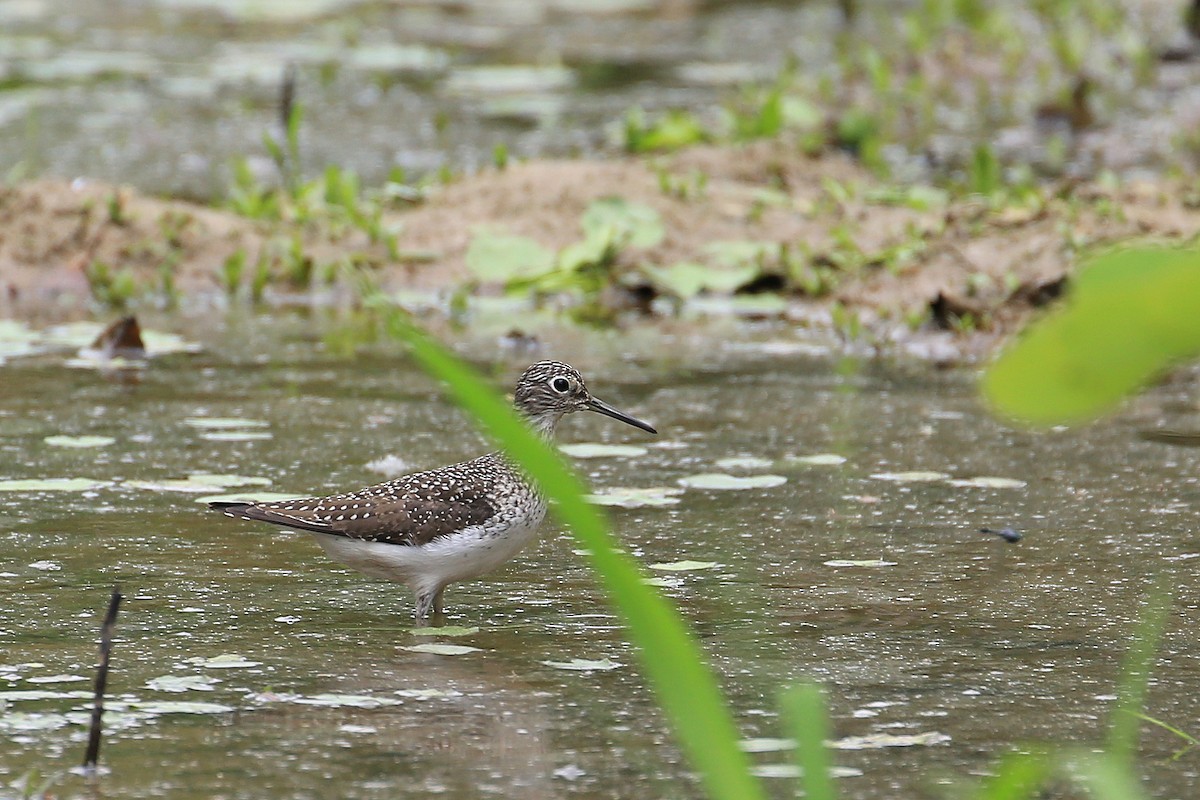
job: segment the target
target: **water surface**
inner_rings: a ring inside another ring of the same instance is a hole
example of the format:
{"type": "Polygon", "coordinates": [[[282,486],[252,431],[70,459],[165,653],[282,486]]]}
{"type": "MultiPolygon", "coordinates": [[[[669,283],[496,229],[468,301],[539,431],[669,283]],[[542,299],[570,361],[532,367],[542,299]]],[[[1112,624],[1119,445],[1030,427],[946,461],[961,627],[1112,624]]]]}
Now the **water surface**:
{"type": "MultiPolygon", "coordinates": [[[[475,455],[487,444],[399,350],[382,344],[348,360],[327,354],[315,339],[325,322],[281,315],[252,322],[193,326],[206,352],[157,359],[137,386],[109,382],[52,354],[11,360],[0,368],[0,479],[89,476],[106,485],[87,493],[0,493],[0,690],[87,690],[100,618],[114,583],[125,593],[109,687],[114,701],[196,701],[229,706],[228,712],[109,721],[99,791],[108,797],[323,797],[335,786],[340,796],[699,797],[620,628],[566,533],[549,524],[539,544],[487,580],[452,586],[446,596],[450,625],[479,627],[477,634],[429,639],[409,632],[412,598],[403,587],[364,578],[326,560],[308,538],[210,514],[188,493],[129,488],[124,482],[181,479],[194,472],[267,476],[273,490],[323,494],[380,480],[365,464],[391,454],[416,470],[475,455]],[[272,439],[214,442],[183,420],[197,416],[258,418],[272,439]],[[210,691],[166,692],[146,684],[165,675],[215,678],[210,691]],[[50,447],[45,435],[111,435],[116,443],[92,450],[50,447]],[[404,649],[430,640],[479,648],[465,655],[440,656],[404,649]],[[612,661],[614,670],[568,671],[545,662],[612,661]],[[257,664],[225,669],[191,661],[226,654],[257,664]]],[[[1015,744],[1101,740],[1120,662],[1152,575],[1176,569],[1177,601],[1149,697],[1148,713],[1195,734],[1200,681],[1197,617],[1197,450],[1141,440],[1137,431],[1191,414],[1186,381],[1160,388],[1112,421],[1072,431],[1033,433],[1011,429],[983,413],[972,391],[973,373],[888,361],[864,362],[811,354],[786,327],[728,325],[721,347],[699,348],[684,329],[548,336],[542,355],[569,360],[585,372],[596,395],[658,426],[657,440],[598,416],[569,418],[560,438],[646,445],[645,456],[577,461],[595,488],[668,486],[736,455],[771,459],[771,466],[729,472],[784,475],[781,487],[740,491],[687,490],[673,507],[611,510],[615,532],[644,565],[695,559],[717,567],[659,575],[713,660],[746,738],[781,736],[775,698],[791,681],[814,677],[828,688],[835,737],[926,734],[937,744],[835,752],[835,763],[862,773],[840,781],[847,798],[915,797],[944,781],[982,773],[1015,744]],[[942,481],[899,483],[870,476],[920,470],[1024,480],[1022,488],[959,488],[942,481]],[[821,453],[844,455],[841,466],[804,466],[784,458],[821,453]],[[976,532],[983,527],[1021,529],[1016,545],[976,532]]],[[[11,729],[16,711],[26,728],[87,705],[81,698],[12,701],[0,717],[0,786],[29,771],[59,774],[81,759],[85,729],[75,723],[43,730],[11,729]]],[[[1153,796],[1191,797],[1200,783],[1196,752],[1168,761],[1180,741],[1153,729],[1143,736],[1143,767],[1153,796]]],[[[463,339],[480,363],[508,383],[532,357],[506,355],[493,342],[463,339]]],[[[90,793],[83,779],[67,774],[54,787],[61,797],[90,793]]],[[[763,766],[788,762],[787,752],[752,756],[763,766]]],[[[792,796],[789,780],[769,778],[774,796],[792,796]]]]}

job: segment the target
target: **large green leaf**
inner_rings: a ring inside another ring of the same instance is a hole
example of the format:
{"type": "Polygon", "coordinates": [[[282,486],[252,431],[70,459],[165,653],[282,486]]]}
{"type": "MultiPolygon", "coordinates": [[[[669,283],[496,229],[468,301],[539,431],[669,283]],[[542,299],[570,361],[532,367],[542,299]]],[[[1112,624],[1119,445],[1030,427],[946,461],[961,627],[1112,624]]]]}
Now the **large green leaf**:
{"type": "Polygon", "coordinates": [[[761,270],[757,265],[748,265],[736,268],[725,268],[711,267],[691,262],[678,262],[668,267],[662,268],[646,265],[641,268],[657,288],[685,299],[692,297],[703,291],[709,291],[721,294],[731,293],[759,277],[761,270]]]}
{"type": "Polygon", "coordinates": [[[586,238],[605,240],[607,230],[614,240],[638,248],[653,247],[662,241],[665,232],[661,218],[657,211],[648,205],[629,202],[619,197],[605,197],[593,201],[583,214],[581,222],[586,238]]]}
{"type": "Polygon", "coordinates": [[[1098,257],[1080,273],[1065,306],[1036,323],[990,367],[983,380],[983,394],[999,413],[1040,425],[1079,422],[1105,412],[1178,361],[1200,354],[1200,254],[1193,251],[1145,248],[1114,251],[1098,257]]]}
{"type": "Polygon", "coordinates": [[[465,257],[466,265],[476,277],[485,282],[500,283],[538,278],[552,271],[555,267],[556,253],[527,237],[505,234],[487,230],[475,231],[465,257]]]}

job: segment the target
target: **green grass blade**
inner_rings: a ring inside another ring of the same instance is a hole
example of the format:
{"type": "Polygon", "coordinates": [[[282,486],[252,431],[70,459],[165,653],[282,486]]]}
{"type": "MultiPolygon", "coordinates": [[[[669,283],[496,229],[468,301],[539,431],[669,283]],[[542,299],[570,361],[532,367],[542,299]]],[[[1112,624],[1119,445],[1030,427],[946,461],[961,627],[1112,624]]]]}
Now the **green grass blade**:
{"type": "Polygon", "coordinates": [[[807,800],[835,800],[837,794],[831,771],[831,761],[826,741],[829,737],[829,728],[824,697],[820,687],[815,684],[805,683],[792,688],[783,696],[781,703],[785,718],[796,742],[795,757],[801,773],[800,780],[807,800]]]}
{"type": "MultiPolygon", "coordinates": [[[[713,799],[752,800],[763,797],[761,787],[750,773],[748,757],[739,749],[737,732],[714,677],[704,661],[700,648],[672,607],[646,583],[634,560],[617,550],[600,513],[584,500],[585,487],[555,451],[540,439],[514,414],[508,403],[460,361],[410,322],[406,315],[393,309],[388,315],[388,333],[407,343],[414,357],[431,374],[445,382],[459,402],[520,468],[536,479],[545,494],[556,501],[556,514],[588,552],[591,563],[638,646],[646,673],[684,749],[713,799]]],[[[377,295],[367,301],[387,311],[386,300],[377,295]]]]}
{"type": "Polygon", "coordinates": [[[1147,796],[1143,790],[1131,763],[1110,753],[1077,752],[1064,757],[1064,765],[1068,777],[1077,785],[1084,787],[1090,796],[1099,800],[1146,800],[1147,796]]]}
{"type": "Polygon", "coordinates": [[[1118,692],[1118,699],[1111,718],[1107,747],[1108,753],[1128,764],[1133,764],[1141,720],[1139,716],[1142,710],[1150,674],[1171,604],[1167,578],[1157,581],[1137,627],[1134,641],[1124,660],[1118,692]]]}
{"type": "Polygon", "coordinates": [[[980,800],[1023,800],[1039,797],[1041,788],[1053,773],[1054,762],[1044,753],[1033,752],[1007,755],[1002,759],[995,775],[986,780],[981,791],[975,796],[980,800]]]}

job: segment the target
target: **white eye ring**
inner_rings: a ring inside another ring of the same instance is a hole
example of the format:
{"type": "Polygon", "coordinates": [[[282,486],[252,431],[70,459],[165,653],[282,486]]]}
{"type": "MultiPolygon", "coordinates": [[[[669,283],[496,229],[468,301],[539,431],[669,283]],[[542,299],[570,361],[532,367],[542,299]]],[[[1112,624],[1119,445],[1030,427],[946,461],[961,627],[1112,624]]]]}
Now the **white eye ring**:
{"type": "Polygon", "coordinates": [[[550,387],[556,392],[562,394],[567,394],[571,388],[571,383],[567,378],[561,377],[556,377],[550,380],[550,387]]]}

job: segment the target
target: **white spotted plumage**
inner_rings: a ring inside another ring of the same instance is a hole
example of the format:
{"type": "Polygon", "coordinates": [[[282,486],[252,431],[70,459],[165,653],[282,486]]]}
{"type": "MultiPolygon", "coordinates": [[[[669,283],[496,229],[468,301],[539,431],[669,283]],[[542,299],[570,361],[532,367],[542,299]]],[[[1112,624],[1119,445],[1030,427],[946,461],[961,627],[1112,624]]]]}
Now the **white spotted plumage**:
{"type": "MultiPolygon", "coordinates": [[[[210,504],[230,516],[267,522],[312,534],[328,556],[370,576],[403,582],[417,594],[416,619],[420,625],[430,612],[441,613],[442,593],[448,584],[485,574],[513,557],[534,538],[546,512],[546,503],[533,485],[500,454],[494,453],[446,467],[411,474],[350,493],[278,502],[252,503],[223,502],[210,504]]],[[[549,439],[563,415],[581,410],[597,411],[653,433],[655,429],[591,396],[578,372],[562,362],[544,361],[530,366],[517,382],[513,404],[535,430],[549,439]]]]}

